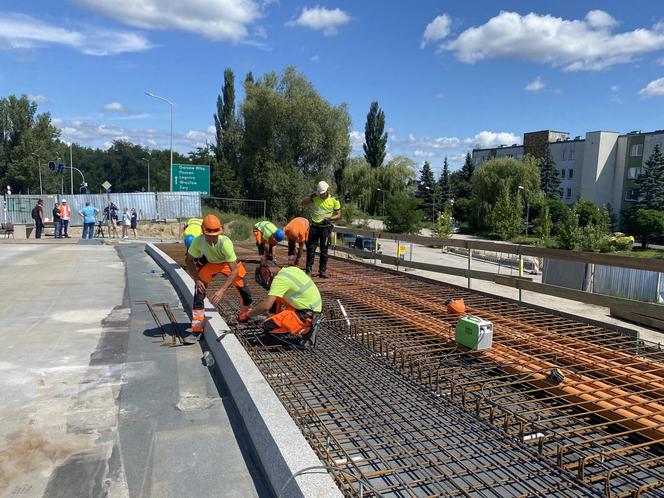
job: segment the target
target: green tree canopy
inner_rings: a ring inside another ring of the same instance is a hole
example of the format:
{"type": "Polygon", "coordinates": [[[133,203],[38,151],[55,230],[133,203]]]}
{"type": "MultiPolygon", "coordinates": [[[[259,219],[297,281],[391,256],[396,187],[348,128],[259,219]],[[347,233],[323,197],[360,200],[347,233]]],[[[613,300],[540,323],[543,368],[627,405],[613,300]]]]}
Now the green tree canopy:
{"type": "Polygon", "coordinates": [[[511,158],[499,158],[486,161],[473,178],[473,194],[478,201],[494,205],[502,189],[506,185],[513,199],[517,194],[520,186],[524,187],[524,194],[528,202],[532,204],[541,197],[540,190],[540,181],[539,170],[536,160],[528,156],[522,160],[511,158]]]}
{"type": "Polygon", "coordinates": [[[552,199],[560,199],[560,175],[555,163],[551,155],[549,148],[547,146],[544,156],[540,161],[540,187],[545,197],[552,199]]]}
{"type": "Polygon", "coordinates": [[[455,199],[460,199],[462,198],[471,199],[473,195],[473,189],[472,180],[475,174],[475,168],[472,159],[471,154],[467,153],[462,167],[455,175],[453,194],[455,199]]]}
{"type": "Polygon", "coordinates": [[[652,240],[664,237],[664,212],[651,209],[637,209],[632,219],[631,224],[633,231],[640,237],[641,245],[644,250],[652,240]]]}
{"type": "Polygon", "coordinates": [[[664,157],[659,144],[655,144],[653,151],[645,164],[642,175],[637,178],[636,184],[639,194],[639,200],[636,205],[637,208],[664,211],[664,157]]]}
{"type": "Polygon", "coordinates": [[[385,124],[385,116],[383,110],[379,108],[377,101],[371,103],[365,126],[365,142],[363,146],[364,156],[369,165],[374,168],[382,166],[386,154],[387,134],[384,130],[385,124]]]}
{"type": "Polygon", "coordinates": [[[438,181],[438,192],[440,197],[440,201],[442,206],[447,206],[451,198],[450,193],[450,186],[449,169],[447,156],[445,156],[442,171],[438,181]]]}

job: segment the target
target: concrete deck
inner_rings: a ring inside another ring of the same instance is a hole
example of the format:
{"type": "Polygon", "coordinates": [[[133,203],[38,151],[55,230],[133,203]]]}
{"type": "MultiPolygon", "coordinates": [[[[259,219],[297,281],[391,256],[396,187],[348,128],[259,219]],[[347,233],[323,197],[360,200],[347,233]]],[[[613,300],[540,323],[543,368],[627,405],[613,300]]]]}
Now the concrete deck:
{"type": "Polygon", "coordinates": [[[221,380],[201,364],[202,345],[169,348],[160,346],[156,328],[145,306],[133,303],[141,299],[171,303],[184,327],[187,321],[176,293],[140,244],[107,245],[70,243],[3,244],[0,248],[0,291],[5,298],[0,305],[0,332],[6,337],[0,353],[0,382],[4,402],[0,407],[0,496],[40,497],[113,496],[271,496],[242,424],[221,380]]]}

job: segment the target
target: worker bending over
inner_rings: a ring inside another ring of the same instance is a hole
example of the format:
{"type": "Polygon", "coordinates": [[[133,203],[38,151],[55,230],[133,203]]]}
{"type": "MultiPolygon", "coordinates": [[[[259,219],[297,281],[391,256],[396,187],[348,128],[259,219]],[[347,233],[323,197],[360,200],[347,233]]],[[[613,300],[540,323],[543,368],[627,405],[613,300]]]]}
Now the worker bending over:
{"type": "Polygon", "coordinates": [[[319,278],[329,278],[326,271],[328,256],[328,248],[331,242],[331,237],[333,226],[332,222],[341,218],[341,206],[339,201],[330,195],[329,190],[329,185],[324,181],[320,181],[317,186],[317,191],[307,196],[303,201],[304,205],[314,205],[311,214],[311,221],[307,243],[307,250],[306,271],[307,275],[311,275],[312,269],[314,263],[316,247],[320,244],[319,278]]]}
{"type": "Polygon", "coordinates": [[[271,222],[266,220],[267,221],[260,221],[254,225],[253,232],[258,250],[259,255],[265,259],[271,260],[274,258],[273,249],[274,246],[284,238],[284,231],[271,222]]]}
{"type": "Polygon", "coordinates": [[[288,264],[291,265],[298,266],[303,251],[303,247],[309,236],[309,220],[303,217],[297,217],[290,221],[284,228],[284,232],[288,242],[288,264]]]}
{"type": "Polygon", "coordinates": [[[226,290],[232,285],[239,291],[241,304],[239,317],[245,317],[249,310],[252,302],[251,294],[245,280],[246,272],[244,265],[237,260],[232,241],[222,234],[222,227],[219,219],[213,215],[208,215],[203,219],[202,228],[203,234],[196,237],[189,247],[186,259],[187,270],[195,281],[195,291],[192,309],[192,333],[201,333],[204,329],[205,314],[204,303],[207,288],[215,276],[220,273],[226,276],[226,280],[220,289],[214,293],[210,300],[216,306],[222,299],[226,290]]]}
{"type": "Polygon", "coordinates": [[[246,318],[238,318],[238,321],[247,321],[251,317],[272,313],[262,324],[263,330],[267,333],[278,335],[283,334],[300,339],[300,347],[311,348],[315,346],[318,324],[321,318],[322,302],[320,293],[312,279],[299,268],[294,266],[284,267],[275,274],[276,265],[270,261],[267,265],[274,265],[272,269],[263,267],[255,273],[257,283],[268,290],[268,296],[264,300],[248,313],[246,318]]]}
{"type": "Polygon", "coordinates": [[[202,227],[203,219],[199,218],[189,218],[184,226],[184,230],[182,236],[185,246],[187,252],[189,247],[195,238],[202,234],[202,227]]]}

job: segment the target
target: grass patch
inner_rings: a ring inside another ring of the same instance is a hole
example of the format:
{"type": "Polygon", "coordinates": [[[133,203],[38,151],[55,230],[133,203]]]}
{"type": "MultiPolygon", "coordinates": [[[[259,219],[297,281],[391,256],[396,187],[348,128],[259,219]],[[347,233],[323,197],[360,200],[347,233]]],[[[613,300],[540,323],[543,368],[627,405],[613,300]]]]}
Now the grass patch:
{"type": "Polygon", "coordinates": [[[203,216],[211,214],[216,215],[222,223],[223,227],[223,234],[228,236],[232,241],[244,241],[250,238],[252,235],[253,226],[260,220],[258,219],[250,218],[244,215],[233,213],[221,212],[215,209],[207,207],[202,207],[203,216]]]}
{"type": "Polygon", "coordinates": [[[535,236],[518,236],[508,241],[514,244],[529,245],[535,246],[539,246],[543,245],[543,240],[535,236]]]}
{"type": "Polygon", "coordinates": [[[664,250],[658,249],[649,249],[633,248],[632,250],[618,251],[609,254],[612,254],[631,257],[645,258],[652,259],[664,259],[664,250]]]}

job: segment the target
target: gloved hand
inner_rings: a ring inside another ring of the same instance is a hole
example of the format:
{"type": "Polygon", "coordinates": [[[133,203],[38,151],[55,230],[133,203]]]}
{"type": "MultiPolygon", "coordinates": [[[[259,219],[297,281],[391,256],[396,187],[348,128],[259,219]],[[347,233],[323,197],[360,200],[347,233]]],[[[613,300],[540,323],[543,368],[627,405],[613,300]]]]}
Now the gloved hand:
{"type": "Polygon", "coordinates": [[[332,220],[329,218],[324,218],[323,223],[326,224],[332,224],[332,220]]]}
{"type": "Polygon", "coordinates": [[[247,323],[249,320],[249,315],[250,309],[246,310],[240,310],[238,313],[237,319],[238,323],[247,323]]]}

